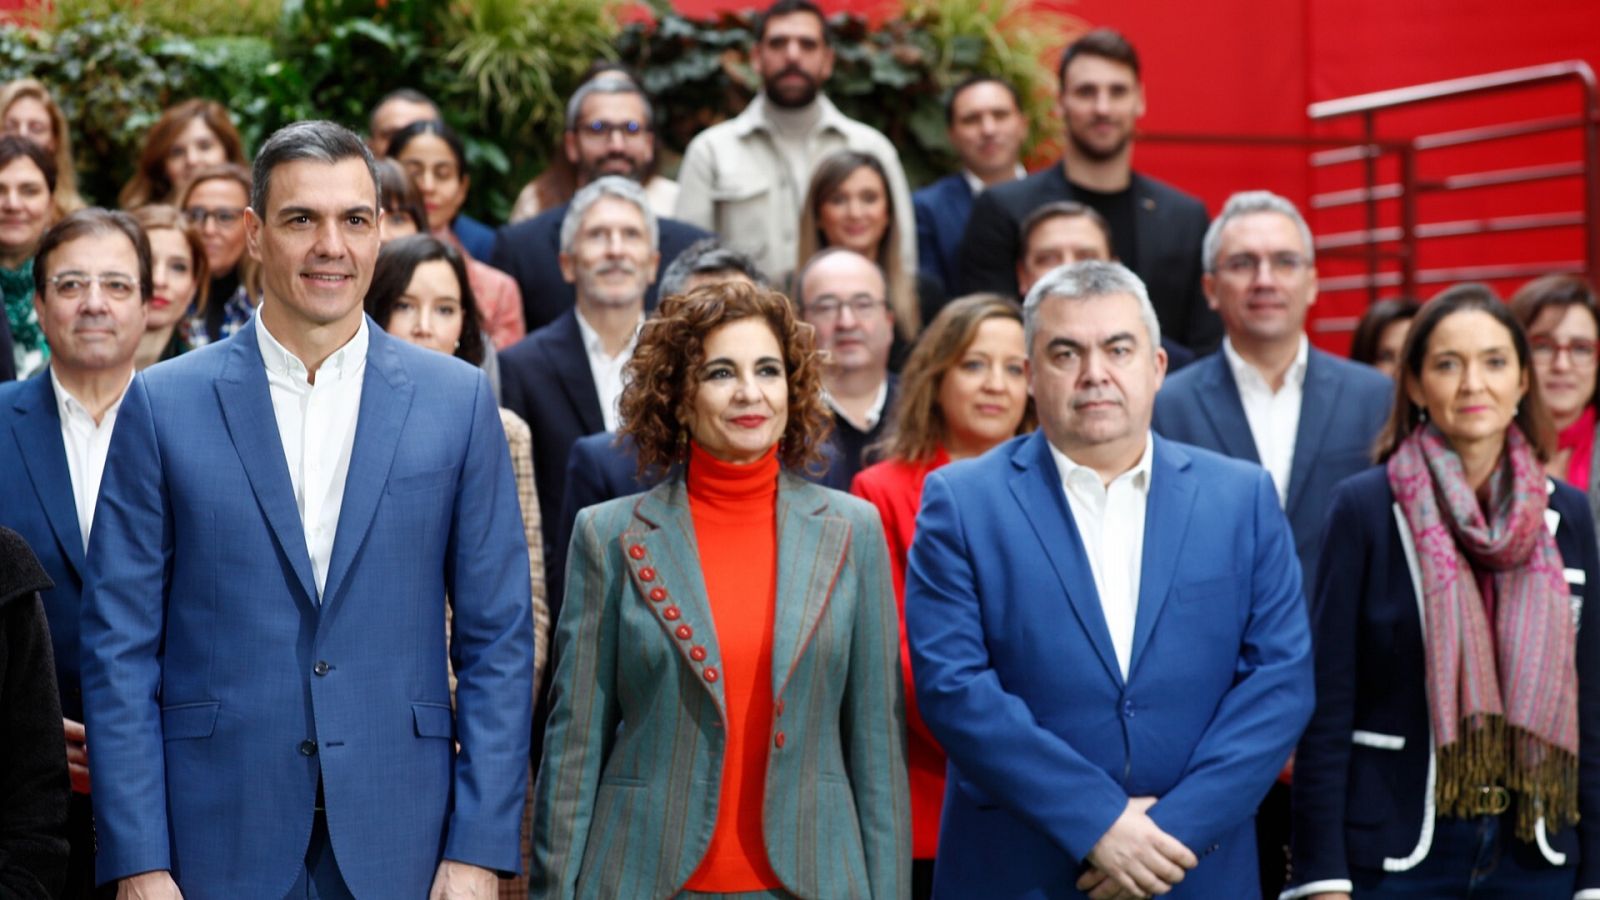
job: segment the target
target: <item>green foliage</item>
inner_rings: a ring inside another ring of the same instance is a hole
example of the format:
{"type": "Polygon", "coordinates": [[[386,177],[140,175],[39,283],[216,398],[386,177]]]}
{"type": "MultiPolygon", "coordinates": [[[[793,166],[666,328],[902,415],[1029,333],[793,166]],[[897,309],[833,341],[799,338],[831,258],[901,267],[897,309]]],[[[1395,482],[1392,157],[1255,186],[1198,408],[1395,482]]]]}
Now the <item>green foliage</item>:
{"type": "Polygon", "coordinates": [[[186,36],[237,35],[259,35],[272,33],[279,21],[283,0],[137,0],[131,3],[127,0],[55,0],[52,6],[46,4],[41,23],[54,31],[117,15],[125,15],[143,24],[169,33],[186,36]]]}

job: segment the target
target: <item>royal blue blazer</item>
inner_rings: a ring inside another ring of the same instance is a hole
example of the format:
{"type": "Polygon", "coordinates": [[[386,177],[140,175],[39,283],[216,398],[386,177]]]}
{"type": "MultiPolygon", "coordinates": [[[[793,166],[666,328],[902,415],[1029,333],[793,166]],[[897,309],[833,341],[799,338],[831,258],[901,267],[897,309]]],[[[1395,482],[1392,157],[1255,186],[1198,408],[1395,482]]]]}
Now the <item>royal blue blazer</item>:
{"type": "Polygon", "coordinates": [[[1157,796],[1149,816],[1201,859],[1169,896],[1176,898],[1247,898],[1259,896],[1253,814],[1294,745],[1312,710],[1312,661],[1307,616],[1290,533],[1269,478],[1260,468],[1156,437],[1148,497],[1139,598],[1128,678],[1122,675],[1054,458],[1042,430],[928,475],[909,559],[904,612],[918,703],[926,723],[949,756],[949,776],[935,868],[935,897],[1074,898],[1084,859],[1134,796],[1157,796]]]}
{"type": "MultiPolygon", "coordinates": [[[[1317,678],[1317,707],[1297,751],[1292,797],[1292,873],[1285,899],[1351,889],[1352,867],[1400,873],[1419,864],[1431,850],[1434,813],[1434,748],[1426,696],[1424,640],[1415,553],[1408,526],[1403,532],[1385,467],[1377,465],[1341,483],[1334,495],[1322,544],[1322,567],[1311,598],[1317,678]]],[[[1579,625],[1576,656],[1579,684],[1580,762],[1578,827],[1538,834],[1534,845],[1510,842],[1528,865],[1576,865],[1578,890],[1600,888],[1600,690],[1600,627],[1594,619],[1600,563],[1593,521],[1584,494],[1569,486],[1552,481],[1546,523],[1554,532],[1579,625]]]]}
{"type": "Polygon", "coordinates": [[[302,871],[321,785],[330,837],[343,878],[358,897],[424,897],[441,857],[508,872],[519,869],[519,830],[525,792],[534,658],[527,549],[507,445],[490,388],[482,373],[464,362],[393,339],[373,322],[346,489],[320,603],[252,321],[233,338],[151,368],[135,377],[118,415],[91,539],[82,624],[84,692],[93,757],[99,881],[168,868],[187,897],[283,897],[302,871]],[[448,648],[444,631],[447,596],[455,614],[448,648]],[[452,711],[447,663],[459,679],[452,711]]]}

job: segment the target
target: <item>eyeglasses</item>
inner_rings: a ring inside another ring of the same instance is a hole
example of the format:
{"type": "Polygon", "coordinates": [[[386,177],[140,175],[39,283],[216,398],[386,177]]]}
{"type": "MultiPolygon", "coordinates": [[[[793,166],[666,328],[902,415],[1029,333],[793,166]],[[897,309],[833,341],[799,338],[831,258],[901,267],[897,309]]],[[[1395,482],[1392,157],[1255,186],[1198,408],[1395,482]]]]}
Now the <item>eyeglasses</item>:
{"type": "Polygon", "coordinates": [[[1600,356],[1600,342],[1587,339],[1575,339],[1569,342],[1561,342],[1547,336],[1535,336],[1530,339],[1532,357],[1537,364],[1548,365],[1552,363],[1563,353],[1568,354],[1571,364],[1578,367],[1592,367],[1600,356]]]}
{"type": "Polygon", "coordinates": [[[648,125],[635,120],[630,120],[618,122],[611,122],[600,120],[592,120],[579,126],[576,130],[579,135],[608,141],[613,134],[620,134],[625,139],[636,138],[647,134],[650,130],[648,125]]]}
{"type": "Polygon", "coordinates": [[[242,218],[244,208],[236,207],[219,207],[210,209],[203,207],[191,207],[184,210],[183,214],[190,224],[198,228],[203,228],[208,219],[214,219],[220,226],[227,227],[238,223],[242,218]]]}
{"type": "Polygon", "coordinates": [[[1250,253],[1236,254],[1220,261],[1218,268],[1223,274],[1236,279],[1243,279],[1255,276],[1264,262],[1268,265],[1273,276],[1280,278],[1287,278],[1296,275],[1310,267],[1311,261],[1304,256],[1293,252],[1279,252],[1263,257],[1250,253]]]}
{"type": "Polygon", "coordinates": [[[64,300],[75,301],[87,295],[92,285],[98,284],[103,295],[110,300],[123,301],[131,298],[138,289],[138,285],[130,276],[120,273],[106,273],[96,276],[80,272],[66,272],[51,277],[47,281],[55,290],[56,295],[64,300]]]}
{"type": "Polygon", "coordinates": [[[865,294],[858,294],[844,300],[831,295],[824,295],[814,300],[804,304],[805,317],[814,320],[831,320],[837,317],[844,308],[848,307],[855,317],[860,320],[866,320],[874,317],[887,307],[887,302],[865,294]]]}

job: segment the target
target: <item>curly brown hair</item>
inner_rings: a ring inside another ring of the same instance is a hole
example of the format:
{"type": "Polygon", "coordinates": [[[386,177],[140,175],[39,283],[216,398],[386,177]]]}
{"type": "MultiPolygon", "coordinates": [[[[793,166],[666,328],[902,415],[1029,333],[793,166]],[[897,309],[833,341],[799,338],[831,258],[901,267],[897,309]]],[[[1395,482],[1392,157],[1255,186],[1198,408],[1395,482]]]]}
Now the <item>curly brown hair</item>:
{"type": "Polygon", "coordinates": [[[779,292],[740,281],[708,283],[686,293],[666,298],[643,327],[627,369],[627,382],[620,399],[621,433],[635,439],[639,472],[663,471],[682,458],[688,435],[685,423],[691,398],[692,375],[705,360],[704,342],[714,329],[743,319],[758,318],[766,322],[781,345],[788,392],[788,419],[779,445],[779,461],[791,470],[814,470],[822,464],[833,420],[822,398],[820,373],[812,326],[798,319],[786,297],[779,292]]]}

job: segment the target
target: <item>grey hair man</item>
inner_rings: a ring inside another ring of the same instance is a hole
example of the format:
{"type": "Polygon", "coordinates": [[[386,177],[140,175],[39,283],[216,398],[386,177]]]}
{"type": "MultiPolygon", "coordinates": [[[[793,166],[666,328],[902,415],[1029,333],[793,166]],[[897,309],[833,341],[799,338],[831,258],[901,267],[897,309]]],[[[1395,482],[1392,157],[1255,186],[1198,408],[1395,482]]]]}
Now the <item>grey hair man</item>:
{"type": "Polygon", "coordinates": [[[749,255],[727,247],[718,238],[707,238],[696,242],[675,257],[664,271],[659,283],[659,294],[664,297],[686,292],[705,283],[741,278],[762,286],[767,284],[766,278],[749,255]]]}

